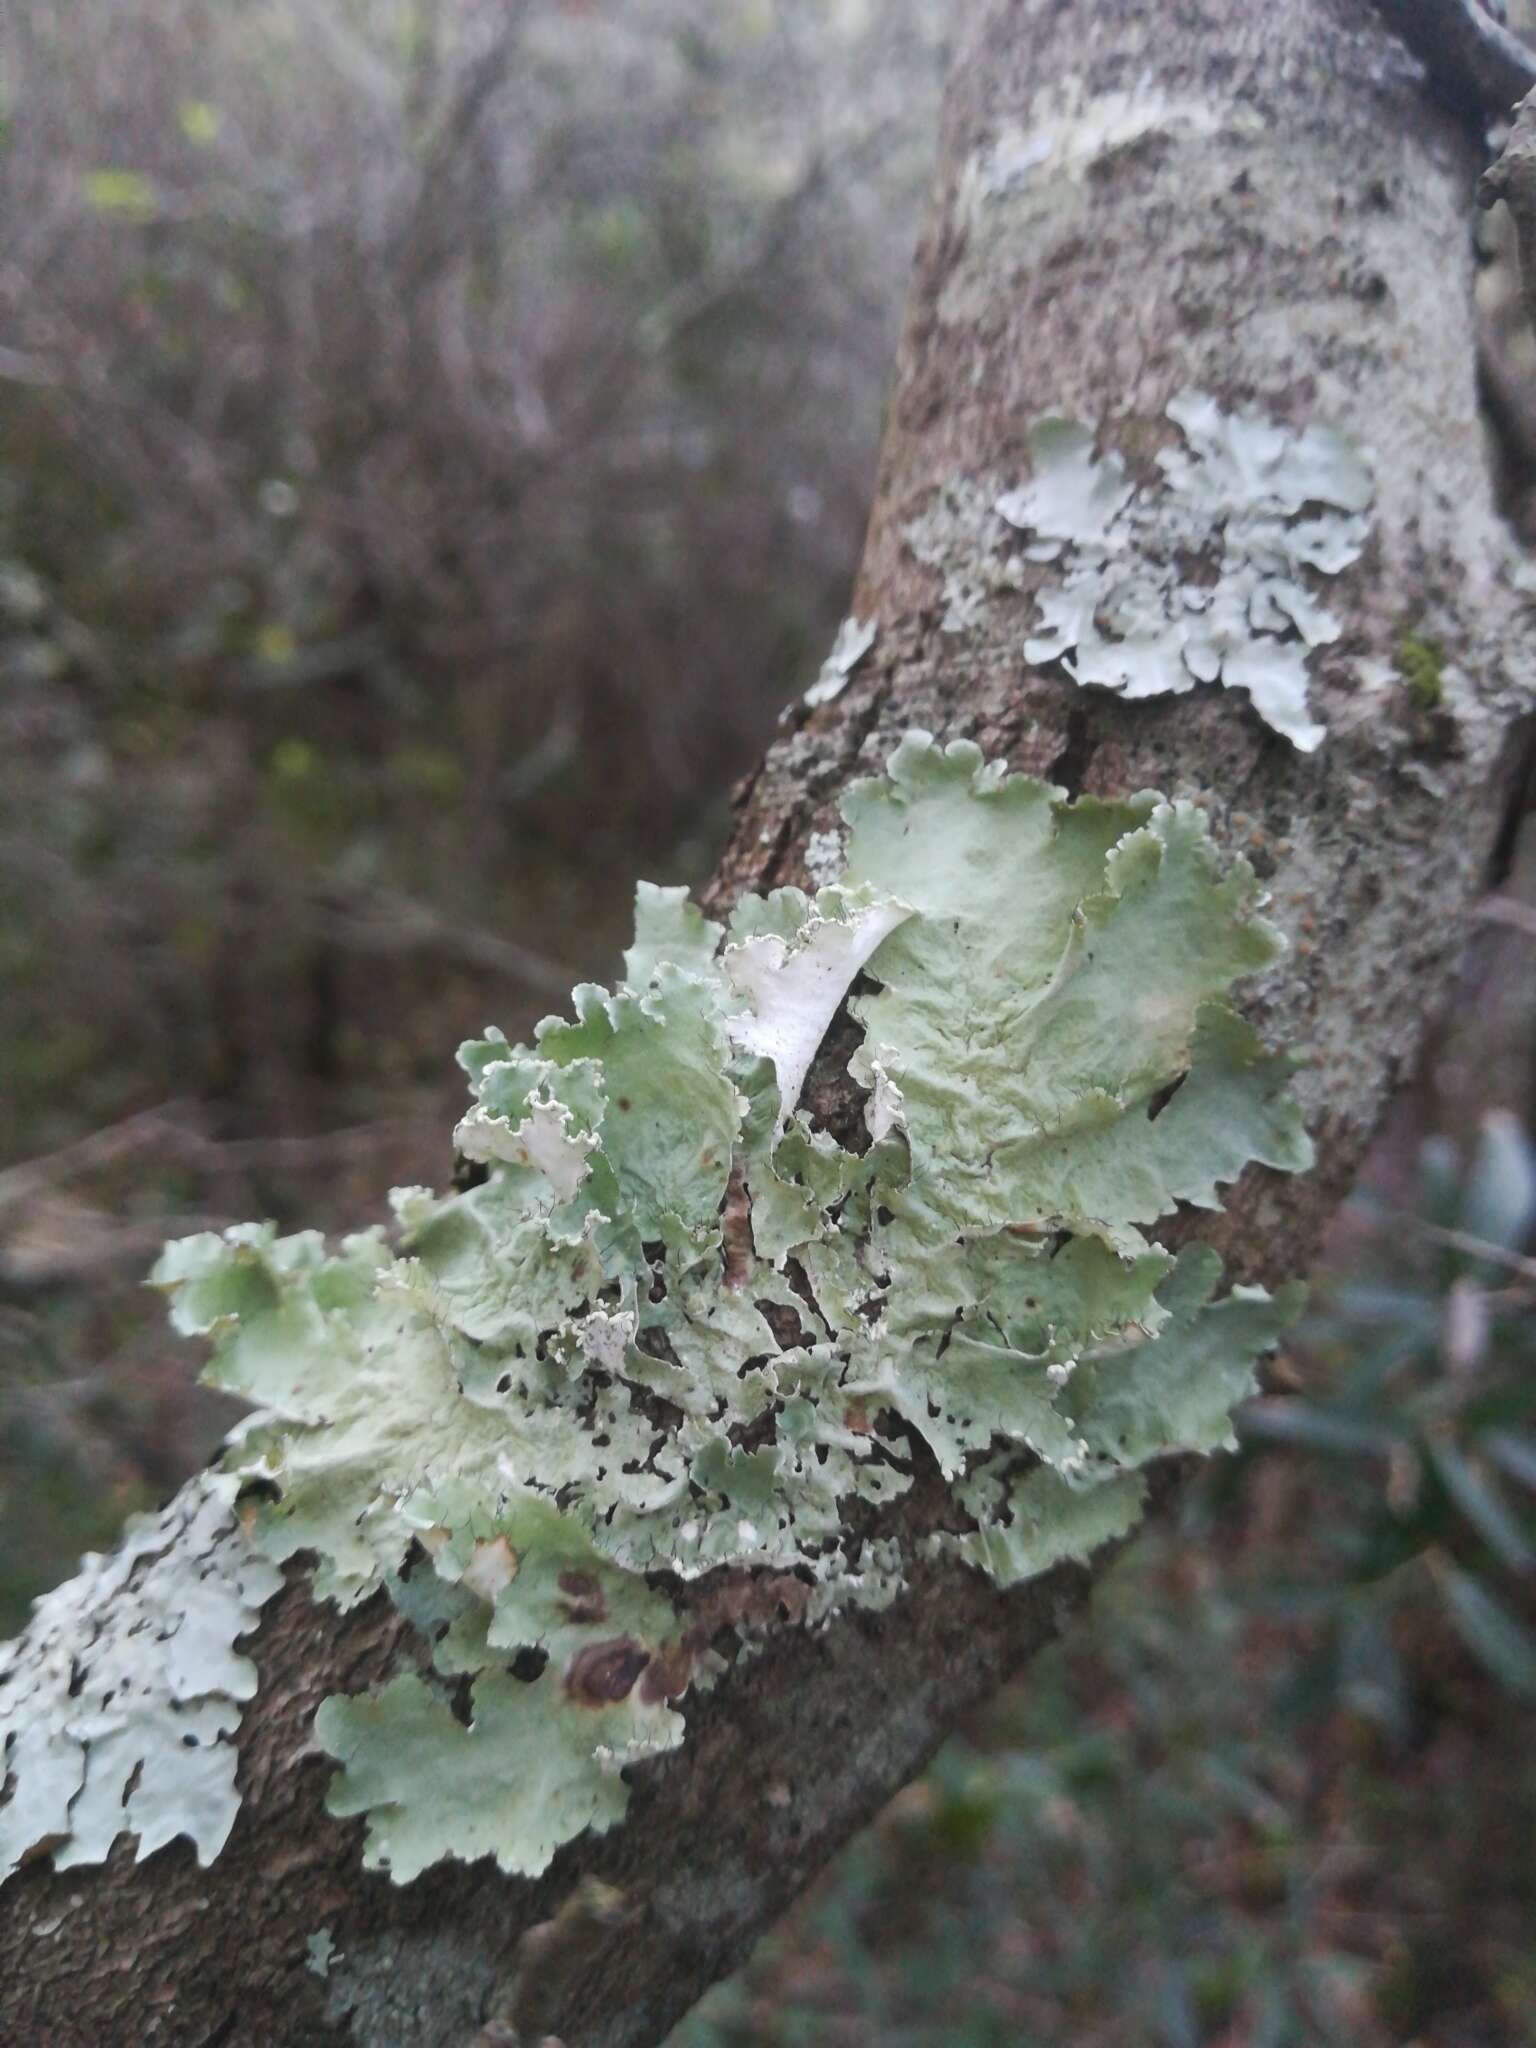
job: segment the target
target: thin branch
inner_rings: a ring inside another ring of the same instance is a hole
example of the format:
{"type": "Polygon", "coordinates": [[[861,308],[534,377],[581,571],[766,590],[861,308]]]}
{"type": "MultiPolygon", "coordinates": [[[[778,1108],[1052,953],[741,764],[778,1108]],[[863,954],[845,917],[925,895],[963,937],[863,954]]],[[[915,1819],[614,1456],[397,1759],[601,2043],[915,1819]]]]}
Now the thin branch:
{"type": "Polygon", "coordinates": [[[0,1213],[62,1182],[109,1165],[142,1148],[164,1141],[168,1130],[175,1128],[167,1121],[176,1104],[168,1103],[133,1115],[48,1154],[18,1163],[0,1174],[0,1213]]]}
{"type": "Polygon", "coordinates": [[[1528,937],[1536,938],[1536,907],[1505,895],[1493,895],[1479,905],[1476,914],[1479,919],[1517,931],[1528,937]]]}
{"type": "Polygon", "coordinates": [[[213,1141],[196,1132],[179,1130],[174,1134],[179,1148],[214,1171],[260,1165],[283,1169],[303,1168],[364,1155],[387,1142],[410,1133],[430,1133],[434,1139],[441,1137],[441,1118],[421,1116],[384,1119],[314,1135],[213,1141]]]}
{"type": "Polygon", "coordinates": [[[1505,116],[1536,87],[1536,52],[1491,16],[1476,0],[1373,0],[1379,14],[1424,65],[1435,93],[1461,115],[1483,121],[1505,116]]]}
{"type": "Polygon", "coordinates": [[[354,888],[332,883],[321,895],[330,936],[338,943],[366,952],[387,953],[433,950],[454,954],[475,966],[503,974],[525,988],[563,1000],[580,974],[534,949],[477,927],[447,919],[428,905],[398,892],[372,887],[354,888]]]}
{"type": "Polygon", "coordinates": [[[235,1219],[223,1211],[204,1212],[167,1212],[116,1225],[81,1229],[77,1221],[70,1241],[48,1245],[17,1244],[0,1251],[0,1300],[23,1303],[35,1295],[63,1288],[85,1286],[128,1267],[149,1265],[169,1238],[225,1229],[235,1219]]]}
{"type": "Polygon", "coordinates": [[[1529,1283],[1536,1284],[1536,1259],[1510,1250],[1463,1231],[1433,1224],[1406,1211],[1392,1211],[1389,1216],[1392,1222],[1411,1229],[1429,1241],[1501,1267],[1516,1274],[1529,1283]]]}
{"type": "Polygon", "coordinates": [[[0,344],[0,382],[6,382],[47,387],[55,386],[59,380],[52,370],[33,354],[0,344]]]}
{"type": "MultiPolygon", "coordinates": [[[[255,1165],[294,1170],[359,1156],[410,1133],[440,1132],[439,1118],[396,1117],[311,1135],[222,1140],[210,1138],[189,1122],[178,1120],[194,1113],[195,1105],[170,1102],[109,1125],[53,1152],[23,1161],[0,1173],[0,1215],[64,1183],[116,1164],[142,1149],[162,1152],[211,1175],[243,1171],[255,1165]]],[[[179,1228],[186,1220],[171,1219],[179,1228]]]]}

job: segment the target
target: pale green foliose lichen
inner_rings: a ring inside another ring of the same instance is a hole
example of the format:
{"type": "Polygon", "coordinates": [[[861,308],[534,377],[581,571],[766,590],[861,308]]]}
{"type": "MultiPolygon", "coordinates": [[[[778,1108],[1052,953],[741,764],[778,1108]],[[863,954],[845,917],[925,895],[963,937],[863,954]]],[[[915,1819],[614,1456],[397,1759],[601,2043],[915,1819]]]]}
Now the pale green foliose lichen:
{"type": "Polygon", "coordinates": [[[1241,862],[1223,871],[1199,812],[1152,796],[1083,802],[916,732],[844,799],[843,873],[813,898],[791,888],[742,901],[723,930],[675,891],[642,887],[625,980],[611,991],[587,984],[522,1047],[492,1033],[461,1050],[475,1100],[457,1135],[488,1177],[462,1194],[396,1191],[396,1227],[326,1244],[253,1225],[169,1246],[156,1271],[179,1329],[214,1340],[210,1380],[256,1405],[226,1454],[226,1473],[252,1485],[254,1539],[272,1563],[311,1554],[316,1593],[345,1608],[382,1587],[422,1638],[423,1655],[374,1693],[325,1703],[315,1733],[336,1760],[332,1811],[368,1815],[367,1861],[401,1881],[450,1855],[534,1874],[579,1831],[612,1827],[626,1809],[624,1766],[683,1740],[682,1697],[720,1669],[711,1644],[762,1616],[752,1586],[789,1587],[805,1620],[895,1599],[910,1563],[886,1508],[931,1458],[972,1531],[929,1540],[1012,1585],[1131,1527],[1153,1459],[1220,1445],[1258,1357],[1295,1313],[1294,1292],[1218,1291],[1220,1261],[1198,1245],[1174,1259],[1146,1231],[1179,1204],[1209,1209],[1250,1161],[1299,1170],[1310,1158],[1285,1056],[1268,1054],[1227,993],[1281,950],[1241,862]],[[811,1120],[800,1101],[808,1070],[844,1000],[864,1039],[850,1066],[866,1128],[846,1144],[811,1120]]]}
{"type": "Polygon", "coordinates": [[[1320,423],[1294,430],[1251,411],[1227,413],[1209,395],[1185,391],[1167,409],[1184,442],[1158,454],[1159,481],[1138,485],[1119,453],[1096,454],[1094,429],[1065,418],[1042,418],[1030,432],[1032,474],[1026,483],[997,495],[969,482],[908,527],[907,538],[919,558],[944,572],[945,630],[966,631],[996,596],[1033,589],[1038,619],[1023,648],[1031,663],[1059,662],[1076,681],[1136,698],[1183,693],[1204,682],[1244,690],[1259,715],[1303,752],[1315,750],[1326,734],[1307,706],[1308,661],[1314,649],[1338,639],[1341,624],[1318,597],[1308,577],[1335,575],[1361,556],[1374,487],[1367,466],[1338,429],[1320,423]],[[1009,528],[1031,537],[1021,553],[999,552],[1009,528]]]}

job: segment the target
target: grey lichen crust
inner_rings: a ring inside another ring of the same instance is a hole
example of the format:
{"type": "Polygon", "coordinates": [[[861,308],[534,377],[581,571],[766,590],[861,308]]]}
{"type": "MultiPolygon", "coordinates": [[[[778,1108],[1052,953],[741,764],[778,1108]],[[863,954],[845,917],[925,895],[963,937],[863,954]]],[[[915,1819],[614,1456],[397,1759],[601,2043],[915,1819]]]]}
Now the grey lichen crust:
{"type": "MultiPolygon", "coordinates": [[[[1200,813],[1153,797],[1083,802],[918,732],[845,797],[846,867],[835,884],[744,899],[722,931],[675,891],[641,886],[626,978],[613,992],[587,984],[522,1047],[493,1033],[461,1050],[475,1098],[457,1141],[489,1174],[467,1193],[396,1192],[396,1224],[340,1243],[250,1226],[171,1245],[156,1269],[179,1329],[214,1339],[211,1381],[258,1404],[226,1455],[267,1559],[313,1556],[315,1593],[347,1607],[382,1588],[421,1633],[422,1655],[370,1695],[327,1700],[315,1733],[338,1763],[331,1809],[369,1815],[366,1860],[402,1882],[449,1855],[537,1873],[565,1840],[623,1816],[625,1765],[683,1741],[681,1699],[716,1673],[731,1629],[894,1599],[907,1566],[888,1510],[926,1460],[953,1488],[952,1533],[932,1538],[1009,1585],[1095,1548],[1133,1524],[1152,1459],[1221,1445],[1259,1354],[1295,1313],[1294,1292],[1218,1291],[1220,1261],[1199,1245],[1174,1258],[1145,1232],[1180,1203],[1209,1209],[1250,1160],[1298,1170],[1310,1159],[1284,1056],[1267,1054],[1227,993],[1280,952],[1241,862],[1223,872],[1200,813]],[[810,1067],[844,1004],[864,1038],[847,1071],[863,1094],[864,1131],[849,1145],[814,1124],[799,1099],[810,1067]]],[[[26,1755],[7,1816],[41,1810],[26,1755]]],[[[115,1825],[138,1826],[148,1771],[115,1825]]],[[[66,1854],[104,1853],[100,1824],[66,1854]]],[[[175,1813],[155,1811],[146,1838],[164,1840],[175,1813]]],[[[70,1832],[55,1798],[40,1833],[70,1832]]]]}
{"type": "Polygon", "coordinates": [[[916,556],[944,574],[945,630],[963,633],[998,594],[1034,591],[1037,629],[1023,640],[1025,657],[1036,664],[1059,662],[1076,681],[1139,698],[1188,691],[1201,682],[1245,690],[1258,714],[1302,751],[1313,751],[1326,735],[1307,703],[1307,663],[1313,650],[1338,638],[1340,626],[1308,578],[1338,574],[1363,552],[1373,491],[1369,469],[1337,429],[1318,423],[1296,431],[1251,412],[1226,413],[1207,395],[1186,391],[1167,406],[1185,444],[1158,453],[1159,481],[1138,486],[1118,453],[1096,455],[1094,430],[1070,419],[1044,418],[1031,431],[1032,476],[1024,485],[997,495],[970,483],[954,491],[905,530],[916,556]],[[1020,553],[1004,551],[1010,529],[1033,537],[1020,553]]]}
{"type": "Polygon", "coordinates": [[[52,1846],[57,1869],[102,1861],[120,1833],[135,1834],[139,1859],[181,1834],[189,1837],[205,1866],[221,1850],[238,1811],[235,1750],[229,1740],[256,1685],[256,1666],[233,1646],[257,1625],[260,1607],[281,1585],[281,1573],[248,1545],[231,1512],[238,1481],[216,1473],[193,1482],[160,1514],[134,1516],[112,1557],[87,1556],[78,1575],[39,1601],[24,1636],[0,1648],[0,1752],[14,1788],[0,1812],[0,1882],[39,1844],[52,1846]]]}

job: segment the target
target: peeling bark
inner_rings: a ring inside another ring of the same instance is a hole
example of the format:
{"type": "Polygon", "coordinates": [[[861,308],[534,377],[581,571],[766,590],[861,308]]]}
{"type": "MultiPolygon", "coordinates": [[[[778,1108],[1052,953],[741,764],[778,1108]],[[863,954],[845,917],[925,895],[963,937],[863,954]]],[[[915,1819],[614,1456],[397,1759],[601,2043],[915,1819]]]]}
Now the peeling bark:
{"type": "Polygon", "coordinates": [[[1509,208],[1515,227],[1522,298],[1528,322],[1536,329],[1536,91],[1532,92],[1519,104],[1508,139],[1498,159],[1483,174],[1478,190],[1479,201],[1486,209],[1502,199],[1509,208]]]}
{"type": "MultiPolygon", "coordinates": [[[[974,738],[1015,766],[1105,795],[1152,785],[1206,805],[1218,840],[1260,867],[1294,951],[1248,1006],[1267,1032],[1314,1049],[1303,1083],[1321,1164],[1300,1181],[1251,1170],[1207,1230],[1238,1278],[1274,1281],[1304,1266],[1458,962],[1468,908],[1485,881],[1523,745],[1536,661],[1491,488],[1475,387],[1471,224],[1478,164],[1469,139],[1425,100],[1418,71],[1363,0],[1205,0],[1170,10],[1131,0],[974,0],[948,95],[938,187],[913,286],[855,613],[880,625],[874,646],[833,699],[801,707],[740,799],[736,833],[712,888],[716,907],[744,888],[805,880],[804,849],[834,825],[836,794],[912,725],[974,738]],[[1296,425],[1333,419],[1372,455],[1379,488],[1368,552],[1329,588],[1346,633],[1315,660],[1311,693],[1331,732],[1318,753],[1299,756],[1229,691],[1127,704],[1025,663],[1029,596],[993,600],[963,636],[941,631],[935,581],[902,536],[946,484],[1021,480],[1029,425],[1047,411],[1098,421],[1133,464],[1168,446],[1167,400],[1191,385],[1296,425]],[[1416,707],[1394,664],[1409,634],[1446,649],[1446,702],[1433,716],[1416,707]]],[[[182,1842],[135,1867],[121,1841],[104,1869],[26,1868],[0,1891],[0,2036],[54,2048],[119,2043],[452,2048],[553,2032],[572,2048],[638,2048],[658,2040],[892,1792],[922,1766],[959,1716],[1029,1658],[1086,1598],[1093,1573],[1065,1567],[1004,1597],[963,1568],[928,1565],[890,1611],[847,1615],[819,1635],[785,1625],[689,1713],[684,1749],[640,1770],[624,1827],[571,1845],[537,1884],[450,1864],[401,1889],[360,1869],[361,1823],[330,1820],[321,1804],[329,1767],[308,1738],[318,1701],[386,1675],[405,1644],[381,1599],[340,1618],[291,1575],[250,1646],[262,1680],[240,1732],[243,1808],[226,1851],[204,1872],[182,1842]]],[[[942,1490],[919,1483],[894,1512],[914,1532],[943,1512],[942,1490]]],[[[836,1077],[812,1075],[818,1109],[837,1114],[836,1077]]]]}

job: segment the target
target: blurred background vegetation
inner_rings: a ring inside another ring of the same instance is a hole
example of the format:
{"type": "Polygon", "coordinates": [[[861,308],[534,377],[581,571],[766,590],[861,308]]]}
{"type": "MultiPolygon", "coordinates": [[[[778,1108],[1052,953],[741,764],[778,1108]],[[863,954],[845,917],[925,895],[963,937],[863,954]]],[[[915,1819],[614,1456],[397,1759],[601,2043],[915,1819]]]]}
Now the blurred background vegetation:
{"type": "MultiPolygon", "coordinates": [[[[845,603],[871,489],[880,413],[932,149],[949,5],[943,0],[9,0],[0,43],[0,1635],[129,1510],[161,1500],[232,1421],[140,1283],[163,1236],[259,1214],[339,1230],[377,1219],[388,1184],[446,1177],[459,1040],[495,1020],[516,1037],[579,980],[615,969],[636,876],[700,880],[725,835],[728,791],[817,666],[845,603]]],[[[1241,1445],[1110,1578],[1090,1628],[1040,1662],[901,1796],[743,1973],[678,2033],[679,2048],[830,2042],[1280,2048],[1292,2043],[1536,2044],[1536,1259],[1536,855],[1528,832],[1473,934],[1465,985],[1334,1234],[1311,1318],[1240,1425],[1241,1445]]],[[[1509,310],[1508,260],[1489,247],[1485,378],[1511,439],[1510,510],[1529,519],[1536,361],[1509,310]]]]}

